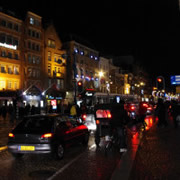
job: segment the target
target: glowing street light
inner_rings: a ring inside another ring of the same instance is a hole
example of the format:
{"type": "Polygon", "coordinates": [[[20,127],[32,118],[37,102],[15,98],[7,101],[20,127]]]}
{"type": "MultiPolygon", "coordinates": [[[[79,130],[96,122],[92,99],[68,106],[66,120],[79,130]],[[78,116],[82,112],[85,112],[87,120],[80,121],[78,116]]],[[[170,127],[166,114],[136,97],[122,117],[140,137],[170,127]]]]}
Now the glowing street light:
{"type": "Polygon", "coordinates": [[[100,78],[104,76],[104,72],[100,71],[99,74],[99,76],[100,78]]]}

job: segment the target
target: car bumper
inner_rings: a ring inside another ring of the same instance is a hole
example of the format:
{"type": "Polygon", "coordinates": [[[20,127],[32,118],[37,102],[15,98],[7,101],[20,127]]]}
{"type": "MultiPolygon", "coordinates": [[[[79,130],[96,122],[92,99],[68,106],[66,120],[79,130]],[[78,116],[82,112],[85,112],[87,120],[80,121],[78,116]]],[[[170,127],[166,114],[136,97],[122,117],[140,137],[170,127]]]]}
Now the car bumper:
{"type": "Polygon", "coordinates": [[[8,151],[12,153],[20,153],[24,154],[27,153],[31,154],[46,153],[51,153],[52,149],[51,145],[49,144],[8,144],[8,151]],[[25,149],[20,148],[22,147],[25,147],[25,149]]]}

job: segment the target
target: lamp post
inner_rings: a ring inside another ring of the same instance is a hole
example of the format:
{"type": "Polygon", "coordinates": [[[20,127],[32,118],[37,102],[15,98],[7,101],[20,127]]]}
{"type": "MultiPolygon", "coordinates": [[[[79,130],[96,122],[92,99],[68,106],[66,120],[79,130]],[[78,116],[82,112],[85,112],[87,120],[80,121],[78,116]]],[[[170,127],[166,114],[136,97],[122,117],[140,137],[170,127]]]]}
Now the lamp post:
{"type": "Polygon", "coordinates": [[[76,100],[77,93],[76,88],[77,90],[77,84],[76,77],[77,73],[76,60],[76,52],[73,52],[73,60],[74,58],[73,65],[74,79],[73,78],[74,86],[74,103],[77,104],[77,98],[76,100]]]}

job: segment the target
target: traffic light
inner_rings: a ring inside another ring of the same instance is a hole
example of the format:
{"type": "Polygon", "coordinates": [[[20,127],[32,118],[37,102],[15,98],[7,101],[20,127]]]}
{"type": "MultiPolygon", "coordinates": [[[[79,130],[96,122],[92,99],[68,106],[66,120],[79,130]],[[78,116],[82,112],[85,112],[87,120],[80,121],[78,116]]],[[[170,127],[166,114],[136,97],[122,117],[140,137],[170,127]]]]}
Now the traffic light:
{"type": "Polygon", "coordinates": [[[82,81],[78,81],[77,84],[77,88],[79,95],[83,90],[83,85],[82,81]]]}
{"type": "Polygon", "coordinates": [[[165,84],[164,79],[161,75],[160,77],[157,77],[156,82],[156,84],[157,90],[161,90],[165,89],[165,84]]]}

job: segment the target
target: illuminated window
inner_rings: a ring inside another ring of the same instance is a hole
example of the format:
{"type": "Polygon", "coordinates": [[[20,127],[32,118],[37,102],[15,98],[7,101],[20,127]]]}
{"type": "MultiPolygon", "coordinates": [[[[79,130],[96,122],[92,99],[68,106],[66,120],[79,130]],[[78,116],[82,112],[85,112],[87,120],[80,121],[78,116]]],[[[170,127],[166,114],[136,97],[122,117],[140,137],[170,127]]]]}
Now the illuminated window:
{"type": "Polygon", "coordinates": [[[5,81],[1,80],[0,81],[0,90],[5,89],[5,81]]]}
{"type": "Polygon", "coordinates": [[[31,77],[32,75],[32,68],[28,68],[28,77],[31,77]]]}
{"type": "Polygon", "coordinates": [[[48,61],[51,61],[51,52],[48,52],[48,61]]]}
{"type": "Polygon", "coordinates": [[[48,47],[53,48],[55,48],[55,41],[53,40],[48,39],[48,47]]]}
{"type": "Polygon", "coordinates": [[[13,66],[8,66],[8,74],[13,74],[12,67],[13,66]]]}
{"type": "Polygon", "coordinates": [[[14,74],[19,75],[19,67],[15,66],[14,69],[14,74]]]}
{"type": "Polygon", "coordinates": [[[30,24],[32,24],[33,26],[34,22],[34,18],[31,17],[30,20],[30,24]]]}
{"type": "Polygon", "coordinates": [[[51,66],[52,65],[48,64],[48,74],[50,77],[51,73],[51,66]]]}
{"type": "Polygon", "coordinates": [[[32,63],[35,64],[36,62],[36,57],[34,56],[32,56],[32,63]]]}
{"type": "Polygon", "coordinates": [[[8,81],[8,84],[7,82],[8,87],[6,88],[11,89],[12,87],[12,81],[8,81]]]}
{"type": "Polygon", "coordinates": [[[6,73],[6,70],[5,65],[1,65],[1,73],[6,73]]]}
{"type": "Polygon", "coordinates": [[[16,81],[14,81],[14,89],[18,89],[18,82],[16,81]]]}

